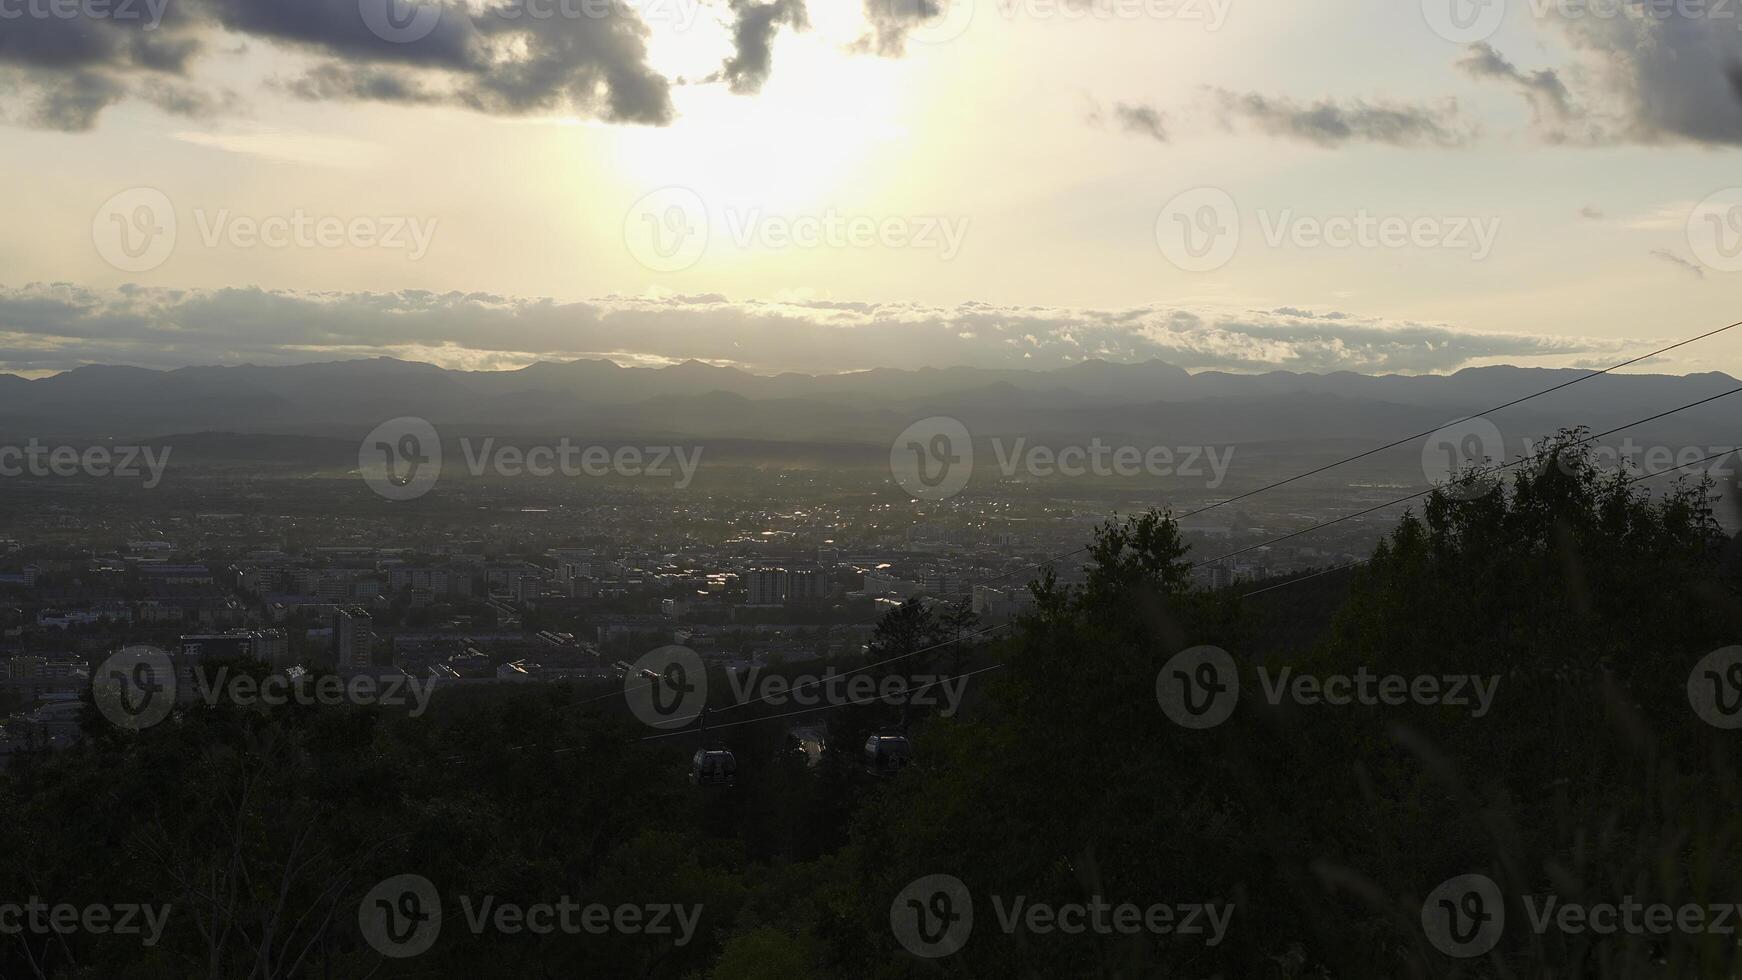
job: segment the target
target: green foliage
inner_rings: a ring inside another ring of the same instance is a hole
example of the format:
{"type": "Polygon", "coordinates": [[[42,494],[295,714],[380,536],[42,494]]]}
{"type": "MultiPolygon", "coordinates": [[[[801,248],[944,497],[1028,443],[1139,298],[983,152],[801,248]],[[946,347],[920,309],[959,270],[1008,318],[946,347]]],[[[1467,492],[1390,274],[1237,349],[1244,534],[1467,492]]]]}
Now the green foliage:
{"type": "Polygon", "coordinates": [[[981,628],[965,608],[906,603],[881,620],[866,660],[873,674],[977,674],[967,712],[955,718],[872,703],[828,710],[829,750],[815,768],[789,752],[781,710],[718,713],[740,765],[736,787],[706,792],[683,779],[693,736],[649,740],[616,701],[552,686],[445,699],[421,719],[381,710],[195,704],[140,735],[96,727],[77,749],[19,761],[0,783],[0,894],[79,902],[174,902],[170,929],[154,948],[98,937],[0,936],[0,974],[48,977],[609,975],[659,978],[1148,977],[1730,976],[1739,968],[1729,937],[1533,934],[1517,896],[1555,894],[1567,901],[1729,902],[1742,895],[1742,798],[1731,734],[1703,724],[1687,703],[1689,668],[1710,650],[1737,642],[1742,607],[1704,484],[1681,484],[1660,497],[1596,469],[1572,431],[1536,466],[1487,491],[1471,478],[1404,517],[1361,571],[1247,599],[1194,588],[1176,522],[1154,511],[1097,528],[1082,586],[1042,577],[1033,611],[989,643],[962,642],[981,628]],[[473,934],[453,901],[460,895],[518,902],[682,903],[704,908],[697,936],[473,934]],[[1236,911],[1224,942],[1172,934],[1043,934],[1001,929],[993,898],[1034,902],[1231,903],[1236,911]],[[1315,674],[1475,675],[1498,680],[1487,714],[1451,705],[1306,705],[1264,696],[1282,669],[1315,674]],[[374,882],[411,871],[437,882],[447,913],[436,948],[412,961],[384,961],[358,934],[356,904],[374,882]],[[1471,871],[1489,875],[1509,897],[1507,936],[1490,956],[1455,962],[1424,941],[1421,901],[1441,880],[1471,871]],[[910,958],[890,932],[891,901],[911,880],[954,874],[976,898],[976,928],[963,950],[937,962],[910,958]],[[1201,731],[1178,727],[1157,707],[1157,673],[1177,651],[1207,643],[1230,650],[1240,670],[1241,699],[1229,721],[1201,731]],[[916,765],[891,780],[867,775],[857,758],[865,733],[904,727],[917,743],[916,765]]]}

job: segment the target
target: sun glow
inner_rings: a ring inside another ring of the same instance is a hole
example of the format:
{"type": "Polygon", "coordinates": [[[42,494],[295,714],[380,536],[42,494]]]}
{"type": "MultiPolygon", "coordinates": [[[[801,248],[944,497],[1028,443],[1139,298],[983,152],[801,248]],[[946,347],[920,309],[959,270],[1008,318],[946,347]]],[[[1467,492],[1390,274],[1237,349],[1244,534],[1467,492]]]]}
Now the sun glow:
{"type": "MultiPolygon", "coordinates": [[[[867,189],[883,181],[868,178],[878,167],[899,166],[901,143],[913,112],[909,65],[849,52],[841,34],[813,29],[802,33],[782,32],[773,46],[774,72],[757,96],[735,94],[719,81],[698,81],[693,73],[672,92],[679,116],[670,126],[621,129],[613,134],[620,178],[647,188],[673,184],[689,187],[723,206],[757,206],[765,211],[862,206],[867,189]]],[[[681,40],[691,69],[698,65],[694,48],[704,31],[688,31],[681,40]]],[[[731,46],[723,37],[711,50],[713,70],[731,46]]],[[[659,29],[650,49],[661,52],[659,29]]]]}

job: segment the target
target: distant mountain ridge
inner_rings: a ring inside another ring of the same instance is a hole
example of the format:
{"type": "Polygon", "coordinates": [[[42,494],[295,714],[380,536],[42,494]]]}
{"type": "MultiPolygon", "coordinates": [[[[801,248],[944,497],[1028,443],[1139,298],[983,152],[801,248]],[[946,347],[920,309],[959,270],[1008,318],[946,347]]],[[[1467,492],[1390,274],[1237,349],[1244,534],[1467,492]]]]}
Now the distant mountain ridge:
{"type": "MultiPolygon", "coordinates": [[[[915,418],[949,414],[978,434],[1103,434],[1202,442],[1373,437],[1432,426],[1595,372],[1511,367],[1471,368],[1446,376],[1205,372],[1194,374],[1160,360],[1133,364],[1091,361],[1046,371],[971,368],[881,369],[833,375],[763,375],[691,361],[665,367],[625,367],[607,360],[540,362],[514,371],[462,371],[388,357],[286,366],[192,367],[166,371],[96,364],[35,381],[0,374],[0,436],[152,437],[189,432],[350,435],[397,416],[419,416],[441,425],[585,434],[881,442],[915,418]]],[[[1513,427],[1541,435],[1567,424],[1616,425],[1742,385],[1728,374],[1598,376],[1506,412],[1513,427]]],[[[1724,434],[1742,443],[1741,396],[1677,418],[1676,432],[1724,434]]]]}

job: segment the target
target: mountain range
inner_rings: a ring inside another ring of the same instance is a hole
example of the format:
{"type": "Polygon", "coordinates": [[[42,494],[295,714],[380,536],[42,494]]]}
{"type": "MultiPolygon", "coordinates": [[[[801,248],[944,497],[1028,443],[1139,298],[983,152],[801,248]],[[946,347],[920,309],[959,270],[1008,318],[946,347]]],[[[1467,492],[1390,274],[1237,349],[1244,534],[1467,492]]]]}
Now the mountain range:
{"type": "MultiPolygon", "coordinates": [[[[1049,371],[958,368],[764,376],[694,361],[663,367],[623,367],[605,359],[537,363],[514,371],[463,371],[386,357],[289,366],[192,367],[168,371],[94,365],[36,380],[0,374],[0,437],[143,439],[198,432],[353,437],[394,416],[418,416],[444,428],[517,434],[558,433],[577,438],[701,438],[884,444],[912,420],[939,415],[959,418],[976,437],[1117,438],[1155,446],[1391,439],[1566,383],[1578,383],[1492,416],[1508,437],[1539,437],[1578,423],[1600,431],[1742,386],[1726,374],[1597,376],[1584,370],[1482,367],[1442,376],[1189,372],[1161,361],[1129,364],[1091,361],[1049,371]]],[[[1634,435],[1680,444],[1733,445],[1742,441],[1737,395],[1641,428],[1634,435]]]]}

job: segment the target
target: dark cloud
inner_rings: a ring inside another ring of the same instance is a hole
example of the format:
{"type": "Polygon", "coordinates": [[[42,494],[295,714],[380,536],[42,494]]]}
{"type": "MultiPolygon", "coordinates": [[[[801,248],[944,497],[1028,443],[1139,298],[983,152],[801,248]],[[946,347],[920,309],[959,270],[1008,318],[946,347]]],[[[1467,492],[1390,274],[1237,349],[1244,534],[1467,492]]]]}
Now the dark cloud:
{"type": "Polygon", "coordinates": [[[102,292],[63,284],[0,289],[0,371],[52,371],[92,362],[164,367],[214,363],[292,363],[389,354],[462,365],[516,366],[540,358],[603,356],[648,362],[694,359],[739,364],[754,370],[820,373],[879,367],[965,366],[1051,368],[1095,358],[1131,362],[1159,358],[1190,369],[1422,372],[1451,371],[1485,359],[1608,354],[1618,347],[1613,341],[1477,333],[1441,325],[1395,322],[1294,308],[1247,312],[1150,306],[1115,310],[1009,307],[973,302],[943,309],[908,303],[800,302],[733,302],[717,296],[608,299],[574,303],[462,293],[304,293],[240,289],[175,291],[137,287],[102,292]]]}
{"type": "Polygon", "coordinates": [[[646,26],[628,5],[615,5],[602,17],[585,13],[599,8],[581,4],[557,7],[574,15],[535,17],[516,0],[499,3],[481,11],[425,3],[402,12],[398,22],[415,24],[418,16],[431,16],[428,32],[401,42],[383,40],[365,23],[355,0],[319,0],[289,4],[274,0],[217,0],[226,24],[253,34],[291,42],[345,59],[328,63],[287,84],[292,93],[314,100],[369,100],[399,103],[445,102],[492,114],[515,115],[549,111],[596,115],[611,121],[662,124],[673,118],[669,81],[646,65],[646,26]]]}
{"type": "Polygon", "coordinates": [[[924,22],[945,15],[944,3],[953,2],[970,2],[970,0],[864,0],[864,14],[870,26],[870,33],[856,44],[859,50],[873,52],[884,57],[902,57],[905,53],[909,33],[924,22]]]}
{"type": "Polygon", "coordinates": [[[1522,93],[1530,104],[1538,127],[1564,126],[1574,115],[1569,91],[1556,72],[1547,69],[1525,72],[1503,57],[1489,44],[1482,42],[1471,45],[1467,55],[1457,66],[1475,78],[1508,81],[1522,93]]]}
{"type": "Polygon", "coordinates": [[[364,61],[395,62],[459,70],[471,65],[478,36],[473,19],[462,6],[452,6],[432,0],[416,0],[397,12],[395,22],[416,26],[421,18],[427,18],[428,31],[412,30],[405,40],[389,40],[371,27],[366,15],[377,12],[383,19],[400,5],[389,0],[200,0],[213,19],[229,32],[263,39],[305,45],[326,53],[351,57],[364,61]]]}
{"type": "Polygon", "coordinates": [[[1742,144],[1742,104],[1731,81],[1731,73],[1742,59],[1742,33],[1729,6],[1712,4],[1710,14],[1681,7],[1659,13],[1642,7],[1618,18],[1559,17],[1557,21],[1576,50],[1589,63],[1592,91],[1606,97],[1609,112],[1618,118],[1617,138],[1646,142],[1682,140],[1721,144],[1742,144]]]}
{"type": "Polygon", "coordinates": [[[431,103],[440,101],[440,96],[425,89],[413,73],[397,68],[370,66],[353,66],[338,62],[329,62],[314,67],[298,78],[283,83],[284,88],[295,96],[312,101],[338,101],[357,100],[402,103],[431,103]]]}
{"type": "Polygon", "coordinates": [[[1742,145],[1742,31],[1729,4],[1647,4],[1624,0],[1607,17],[1550,4],[1546,16],[1573,51],[1574,62],[1559,70],[1520,71],[1487,44],[1476,44],[1458,65],[1475,77],[1512,83],[1532,105],[1535,130],[1552,141],[1589,145],[1683,142],[1723,145],[1742,145]]]}
{"type": "Polygon", "coordinates": [[[229,90],[209,91],[189,84],[163,79],[150,79],[136,85],[134,94],[169,114],[194,118],[208,117],[231,111],[241,104],[240,98],[229,90]]]}
{"type": "Polygon", "coordinates": [[[34,96],[24,120],[37,127],[71,132],[81,132],[93,129],[102,111],[123,97],[125,90],[123,85],[109,76],[99,72],[79,70],[34,80],[34,96]]]}
{"type": "MultiPolygon", "coordinates": [[[[1137,103],[1115,103],[1112,113],[1112,122],[1123,132],[1144,136],[1165,144],[1169,139],[1166,129],[1166,115],[1148,105],[1137,103]]],[[[1087,120],[1092,126],[1103,127],[1109,122],[1098,105],[1094,105],[1088,111],[1087,120]]]]}
{"type": "MultiPolygon", "coordinates": [[[[1123,132],[1144,136],[1163,143],[1169,142],[1165,126],[1166,116],[1153,107],[1145,104],[1120,102],[1115,104],[1112,113],[1112,121],[1123,132]]],[[[1096,125],[1105,124],[1100,111],[1097,107],[1089,115],[1090,122],[1096,125]]]]}
{"type": "Polygon", "coordinates": [[[753,94],[759,91],[771,72],[772,42],[780,26],[785,25],[799,31],[808,28],[808,17],[804,0],[772,0],[763,4],[750,0],[729,0],[734,16],[734,54],[725,61],[717,78],[725,80],[734,93],[753,94]]]}
{"type": "Polygon", "coordinates": [[[1290,99],[1216,89],[1211,91],[1211,99],[1225,126],[1233,129],[1241,125],[1268,135],[1301,140],[1324,146],[1336,146],[1354,142],[1364,142],[1403,146],[1429,145],[1451,147],[1467,143],[1473,132],[1462,120],[1454,100],[1431,106],[1355,100],[1343,104],[1325,98],[1307,105],[1290,99]]]}
{"type": "Polygon", "coordinates": [[[168,8],[168,0],[156,0],[152,3],[135,3],[109,17],[33,16],[20,8],[20,15],[0,21],[0,86],[10,96],[0,106],[6,122],[71,132],[87,131],[94,127],[104,110],[127,96],[131,79],[181,75],[201,46],[186,17],[168,8]]]}
{"type": "MultiPolygon", "coordinates": [[[[224,31],[328,59],[282,86],[303,99],[452,104],[491,114],[570,112],[621,122],[664,124],[673,117],[669,81],[647,65],[647,26],[629,5],[566,4],[533,12],[519,0],[500,0],[485,8],[423,0],[406,5],[397,0],[186,0],[170,8],[170,0],[141,1],[134,6],[152,7],[162,24],[99,18],[24,17],[0,26],[0,70],[32,110],[12,113],[12,121],[69,130],[91,129],[103,109],[132,94],[181,115],[210,113],[235,101],[227,92],[197,92],[188,81],[172,86],[149,80],[156,76],[185,76],[190,63],[224,31]]],[[[742,85],[751,86],[767,75],[765,38],[761,54],[740,30],[742,85]]],[[[801,0],[776,0],[773,16],[795,24],[802,16],[801,0]]]]}
{"type": "Polygon", "coordinates": [[[1585,206],[1580,209],[1580,216],[1589,220],[1604,220],[1605,214],[1600,210],[1591,206],[1585,206]]]}
{"type": "Polygon", "coordinates": [[[1652,250],[1651,255],[1667,262],[1700,279],[1705,279],[1705,268],[1674,253],[1664,249],[1652,250]]]}

